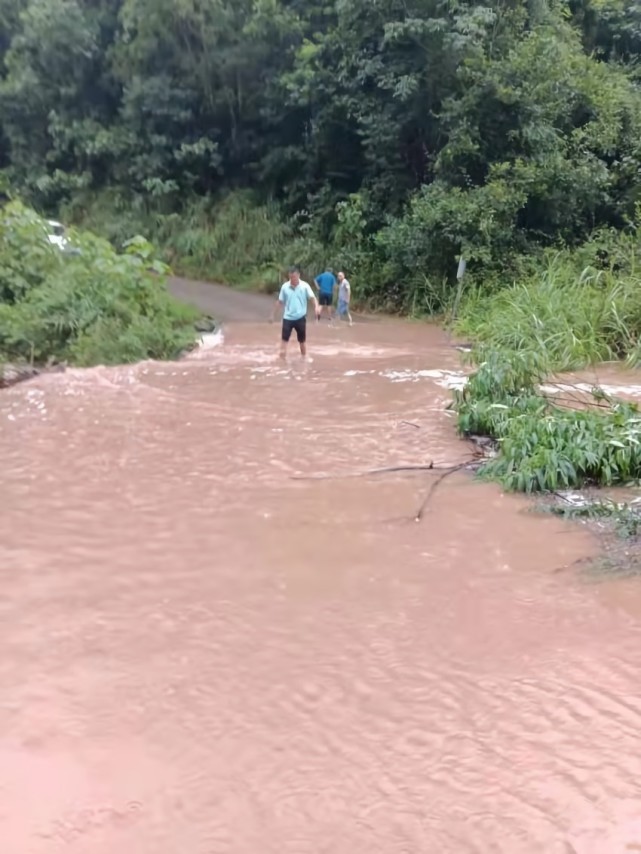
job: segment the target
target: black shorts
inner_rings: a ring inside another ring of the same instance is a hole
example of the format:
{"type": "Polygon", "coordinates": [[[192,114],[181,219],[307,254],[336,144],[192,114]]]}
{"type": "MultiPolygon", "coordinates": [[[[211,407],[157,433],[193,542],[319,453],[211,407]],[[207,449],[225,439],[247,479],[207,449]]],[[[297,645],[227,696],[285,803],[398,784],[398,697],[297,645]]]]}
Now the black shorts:
{"type": "Polygon", "coordinates": [[[297,335],[297,339],[300,344],[305,343],[306,339],[306,317],[295,320],[291,320],[283,319],[282,324],[282,340],[287,343],[290,339],[292,331],[295,330],[297,335]]]}
{"type": "Polygon", "coordinates": [[[319,302],[320,306],[332,306],[333,300],[333,295],[328,293],[321,292],[319,295],[319,302]]]}

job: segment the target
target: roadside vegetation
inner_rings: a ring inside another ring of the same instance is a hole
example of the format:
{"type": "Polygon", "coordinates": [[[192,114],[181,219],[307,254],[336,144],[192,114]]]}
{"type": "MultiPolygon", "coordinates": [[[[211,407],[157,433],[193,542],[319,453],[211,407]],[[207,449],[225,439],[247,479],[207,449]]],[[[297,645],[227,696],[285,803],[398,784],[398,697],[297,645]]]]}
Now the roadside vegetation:
{"type": "Polygon", "coordinates": [[[493,350],[478,352],[479,365],[462,391],[455,391],[453,405],[457,413],[459,430],[462,434],[488,437],[496,442],[498,454],[486,463],[482,470],[485,475],[499,480],[508,489],[528,492],[551,491],[580,488],[587,485],[604,486],[628,484],[641,478],[641,416],[636,405],[609,398],[598,386],[582,398],[558,403],[554,393],[547,395],[542,389],[549,375],[549,363],[527,351],[493,350]]]}
{"type": "Polygon", "coordinates": [[[66,254],[48,241],[46,223],[34,212],[17,201],[0,208],[0,361],[41,365],[53,362],[67,362],[79,365],[127,363],[147,358],[172,358],[194,343],[194,311],[176,302],[167,293],[162,275],[164,267],[153,260],[151,246],[142,238],[130,241],[122,254],[118,254],[108,242],[89,233],[74,232],[71,237],[75,254],[66,254]]]}
{"type": "Polygon", "coordinates": [[[551,394],[544,391],[552,376],[608,360],[626,360],[629,367],[638,367],[641,356],[641,273],[638,230],[632,227],[628,233],[604,233],[572,250],[546,252],[516,283],[483,296],[477,291],[470,295],[455,326],[460,334],[470,336],[477,344],[470,357],[476,368],[464,390],[455,393],[454,405],[461,434],[486,436],[494,441],[497,455],[482,468],[482,473],[501,482],[507,489],[529,492],[551,492],[595,486],[631,485],[641,480],[641,414],[636,404],[611,398],[596,386],[589,394],[577,394],[570,383],[551,394]]]}
{"type": "Polygon", "coordinates": [[[144,233],[160,250],[161,257],[178,274],[260,291],[273,292],[280,287],[284,273],[294,258],[306,270],[320,272],[326,261],[325,251],[320,241],[297,230],[294,223],[285,221],[278,205],[274,201],[261,202],[251,190],[232,192],[221,200],[206,198],[194,200],[179,212],[161,213],[154,209],[154,203],[131,205],[131,200],[112,193],[101,194],[94,198],[80,197],[62,207],[62,216],[107,237],[116,246],[122,246],[131,234],[144,233]]]}
{"type": "Polygon", "coordinates": [[[503,349],[479,344],[469,357],[476,368],[463,390],[455,390],[451,407],[456,413],[458,431],[463,437],[481,439],[486,450],[486,458],[477,469],[478,476],[497,481],[507,490],[543,496],[536,509],[565,518],[588,523],[600,536],[604,553],[597,559],[589,559],[583,568],[594,577],[611,576],[623,577],[640,574],[641,506],[637,492],[641,481],[641,412],[636,404],[609,396],[597,385],[588,390],[561,379],[557,384],[550,379],[559,364],[564,364],[568,354],[551,358],[537,340],[518,350],[511,344],[503,349]],[[606,497],[611,487],[627,487],[625,499],[606,497]]]}
{"type": "Polygon", "coordinates": [[[455,323],[457,332],[491,347],[508,351],[529,352],[546,359],[549,368],[554,371],[567,371],[604,361],[624,360],[633,368],[641,363],[641,235],[635,224],[624,232],[607,231],[595,234],[591,240],[573,249],[548,250],[535,259],[529,258],[516,281],[488,293],[478,286],[470,292],[455,323]]]}

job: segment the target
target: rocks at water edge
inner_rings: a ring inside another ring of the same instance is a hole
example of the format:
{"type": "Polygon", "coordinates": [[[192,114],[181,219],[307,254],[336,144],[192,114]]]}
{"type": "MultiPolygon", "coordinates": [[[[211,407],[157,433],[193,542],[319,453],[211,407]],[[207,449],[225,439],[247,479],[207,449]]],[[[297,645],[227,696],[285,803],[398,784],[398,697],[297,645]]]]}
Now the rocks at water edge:
{"type": "Polygon", "coordinates": [[[32,366],[28,365],[21,365],[5,364],[0,366],[0,388],[5,388],[30,378],[38,374],[38,370],[32,366]]]}
{"type": "Polygon", "coordinates": [[[216,323],[215,319],[210,316],[204,316],[197,321],[194,325],[195,330],[200,333],[210,333],[216,331],[216,323]]]}
{"type": "Polygon", "coordinates": [[[49,364],[43,367],[38,367],[28,364],[8,364],[0,364],[0,389],[7,388],[18,383],[28,380],[42,373],[65,371],[65,364],[49,364]]]}

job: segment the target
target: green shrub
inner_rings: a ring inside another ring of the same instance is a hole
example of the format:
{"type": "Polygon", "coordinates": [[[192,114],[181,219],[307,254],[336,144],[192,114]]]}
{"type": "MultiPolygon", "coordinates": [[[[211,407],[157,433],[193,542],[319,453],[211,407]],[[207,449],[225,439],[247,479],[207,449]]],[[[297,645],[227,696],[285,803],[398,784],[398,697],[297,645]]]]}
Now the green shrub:
{"type": "Polygon", "coordinates": [[[579,409],[566,409],[555,404],[541,393],[540,388],[550,365],[537,353],[491,350],[477,354],[479,366],[463,390],[454,392],[453,407],[457,413],[459,433],[488,436],[497,441],[498,454],[480,469],[484,475],[497,480],[508,489],[526,492],[552,491],[589,485],[606,486],[629,483],[641,478],[641,414],[635,404],[611,400],[598,388],[592,389],[591,406],[579,409]]]}
{"type": "Polygon", "coordinates": [[[126,254],[117,254],[107,241],[87,233],[71,233],[71,240],[78,254],[65,254],[48,242],[44,220],[18,202],[11,202],[0,211],[0,359],[44,362],[51,358],[82,364],[129,362],[144,358],[173,358],[193,342],[195,312],[174,301],[167,292],[163,278],[149,271],[154,265],[149,245],[137,239],[131,243],[126,254]]]}

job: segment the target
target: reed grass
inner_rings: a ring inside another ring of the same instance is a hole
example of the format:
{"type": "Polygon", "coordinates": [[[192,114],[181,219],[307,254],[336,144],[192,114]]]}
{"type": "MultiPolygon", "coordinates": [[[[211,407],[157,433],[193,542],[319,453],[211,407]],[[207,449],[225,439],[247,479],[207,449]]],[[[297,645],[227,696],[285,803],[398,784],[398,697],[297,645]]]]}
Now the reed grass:
{"type": "Polygon", "coordinates": [[[331,261],[331,252],[324,247],[296,220],[286,220],[276,202],[259,203],[250,191],[238,191],[219,199],[203,198],[186,200],[180,212],[164,213],[151,206],[149,200],[125,198],[105,192],[92,198],[78,199],[65,211],[68,217],[103,235],[118,247],[132,234],[141,233],[159,247],[163,257],[176,273],[248,289],[271,292],[278,288],[288,267],[293,264],[299,265],[305,276],[314,277],[331,261]]]}
{"type": "Polygon", "coordinates": [[[627,359],[631,365],[638,365],[641,359],[641,276],[632,262],[625,267],[600,269],[593,265],[579,266],[583,253],[566,251],[548,255],[541,270],[525,279],[488,296],[478,288],[464,301],[456,329],[458,333],[492,347],[509,352],[527,351],[541,355],[554,371],[572,370],[605,361],[627,359]]]}

